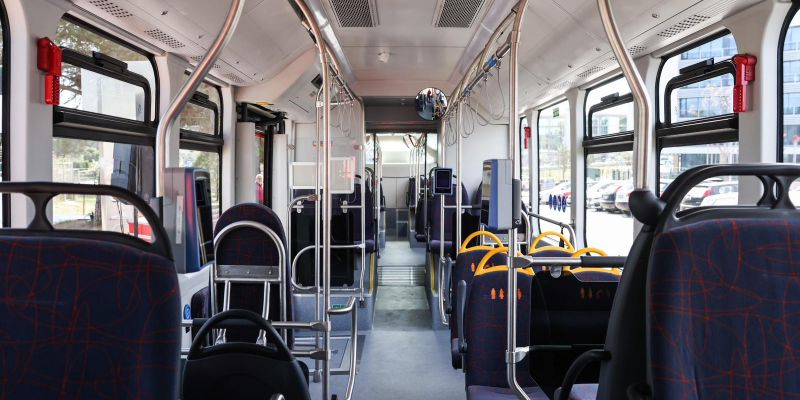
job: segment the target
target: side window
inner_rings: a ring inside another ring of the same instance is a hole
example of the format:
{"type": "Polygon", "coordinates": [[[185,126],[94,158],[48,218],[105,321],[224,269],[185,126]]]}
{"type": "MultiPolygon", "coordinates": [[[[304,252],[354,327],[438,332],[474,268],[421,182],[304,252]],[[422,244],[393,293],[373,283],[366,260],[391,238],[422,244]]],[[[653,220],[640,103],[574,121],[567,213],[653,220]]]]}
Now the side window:
{"type": "MultiPolygon", "coordinates": [[[[724,32],[702,43],[693,45],[665,58],[658,78],[660,93],[659,102],[660,120],[657,124],[657,146],[659,157],[659,188],[662,192],[669,183],[686,170],[700,165],[737,163],[739,151],[738,138],[738,115],[733,112],[733,92],[735,67],[729,59],[737,53],[736,43],[731,33],[724,32]]],[[[702,183],[695,187],[682,202],[681,209],[703,206],[738,204],[738,177],[728,177],[702,183]]]]}
{"type": "Polygon", "coordinates": [[[586,97],[586,133],[583,143],[585,155],[585,203],[583,207],[585,218],[585,236],[587,245],[601,249],[612,255],[623,255],[627,254],[633,241],[634,223],[628,204],[628,196],[633,188],[632,150],[634,114],[633,101],[627,81],[621,76],[589,90],[586,97]]]}
{"type": "MultiPolygon", "coordinates": [[[[565,101],[539,111],[537,135],[538,133],[539,207],[541,215],[566,223],[571,223],[571,155],[569,118],[570,114],[568,102],[565,101]]],[[[559,226],[546,222],[540,222],[540,231],[560,231],[559,226]]]]}
{"type": "MultiPolygon", "coordinates": [[[[122,41],[99,31],[66,15],[60,22],[54,41],[64,50],[60,105],[54,107],[53,152],[53,181],[89,184],[109,184],[126,188],[148,201],[154,194],[154,165],[156,72],[150,55],[122,41]]],[[[133,207],[111,198],[92,196],[69,195],[56,197],[53,201],[53,220],[57,227],[113,231],[148,238],[150,229],[140,223],[143,219],[133,207]]]]}
{"type": "Polygon", "coordinates": [[[221,156],[224,143],[221,135],[222,113],[222,98],[220,88],[211,84],[202,82],[180,116],[180,146],[179,157],[181,167],[192,167],[207,170],[210,176],[211,196],[214,224],[221,214],[221,156]]]}
{"type": "Polygon", "coordinates": [[[787,18],[784,28],[784,38],[780,42],[783,47],[782,54],[782,77],[779,81],[779,87],[782,87],[782,112],[778,114],[783,126],[779,143],[782,148],[780,154],[783,162],[800,163],[800,17],[796,11],[800,5],[795,5],[787,18]]]}

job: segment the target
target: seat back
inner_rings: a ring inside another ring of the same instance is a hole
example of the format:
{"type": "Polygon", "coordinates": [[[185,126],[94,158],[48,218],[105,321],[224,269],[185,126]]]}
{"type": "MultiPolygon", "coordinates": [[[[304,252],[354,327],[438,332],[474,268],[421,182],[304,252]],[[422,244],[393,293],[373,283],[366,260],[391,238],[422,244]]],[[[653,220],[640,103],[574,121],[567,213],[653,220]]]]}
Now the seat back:
{"type": "MultiPolygon", "coordinates": [[[[508,266],[502,265],[489,268],[479,268],[467,290],[465,311],[463,324],[467,346],[464,367],[466,386],[508,387],[506,376],[507,322],[507,289],[508,266]]],[[[518,303],[517,324],[517,344],[520,348],[530,344],[530,315],[532,270],[517,270],[518,290],[516,294],[518,303]]],[[[523,387],[534,386],[535,383],[529,373],[528,358],[517,364],[517,380],[523,387]]],[[[495,256],[488,252],[484,258],[488,264],[488,258],[495,256]]]]}
{"type": "Polygon", "coordinates": [[[0,386],[0,397],[11,399],[97,398],[132,399],[177,398],[181,335],[180,292],[167,236],[152,209],[135,195],[118,187],[45,183],[0,183],[0,193],[26,193],[34,203],[37,213],[27,229],[0,229],[0,299],[0,386]],[[113,232],[54,230],[44,213],[51,198],[57,194],[75,194],[112,196],[138,209],[152,229],[155,243],[149,244],[133,237],[113,232]]]}
{"type": "Polygon", "coordinates": [[[207,321],[200,330],[191,347],[184,371],[182,400],[216,400],[231,399],[254,400],[268,399],[278,394],[282,395],[287,399],[310,400],[307,379],[299,362],[294,358],[286,345],[268,321],[264,320],[257,314],[244,310],[231,310],[216,315],[207,321]],[[252,328],[265,332],[266,345],[250,343],[226,343],[204,348],[203,344],[207,343],[206,337],[213,328],[224,328],[223,323],[230,320],[246,321],[258,327],[252,328]]]}
{"type": "MultiPolygon", "coordinates": [[[[240,226],[232,230],[219,240],[216,240],[227,227],[242,222],[251,222],[262,225],[276,233],[288,258],[284,229],[279,217],[269,208],[263,205],[254,203],[244,203],[230,208],[221,215],[215,229],[216,265],[264,266],[279,266],[279,250],[268,234],[253,226],[240,226]]],[[[259,282],[253,283],[231,283],[230,308],[249,310],[263,315],[264,284],[259,282]]],[[[267,313],[270,319],[282,320],[282,302],[285,303],[287,320],[292,316],[292,307],[291,296],[281,299],[280,284],[271,283],[269,293],[269,309],[267,313]]],[[[233,329],[227,332],[227,339],[234,341],[255,341],[258,330],[246,329],[233,329]]],[[[224,286],[221,282],[217,286],[217,310],[223,310],[224,286]]],[[[288,260],[284,259],[284,273],[286,294],[290,289],[289,277],[291,273],[288,260]]]]}

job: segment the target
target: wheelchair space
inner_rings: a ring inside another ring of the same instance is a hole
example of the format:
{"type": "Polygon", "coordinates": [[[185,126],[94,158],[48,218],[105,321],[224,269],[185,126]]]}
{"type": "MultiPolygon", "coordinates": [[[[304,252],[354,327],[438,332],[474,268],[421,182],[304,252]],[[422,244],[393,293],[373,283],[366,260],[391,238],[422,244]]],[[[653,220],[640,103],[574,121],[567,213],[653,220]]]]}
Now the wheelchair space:
{"type": "MultiPolygon", "coordinates": [[[[408,279],[404,285],[394,282],[379,285],[373,330],[366,336],[353,398],[378,400],[403,398],[425,400],[465,399],[462,373],[452,369],[449,363],[449,332],[445,330],[434,331],[430,328],[432,324],[428,303],[422,283],[414,284],[414,279],[408,279]]],[[[394,267],[418,267],[424,269],[425,255],[424,249],[411,248],[407,242],[387,242],[386,249],[381,252],[380,265],[386,269],[394,267]]],[[[346,387],[346,378],[338,377],[332,380],[332,393],[343,394],[346,387]]],[[[316,397],[321,389],[318,384],[311,384],[316,397]]]]}

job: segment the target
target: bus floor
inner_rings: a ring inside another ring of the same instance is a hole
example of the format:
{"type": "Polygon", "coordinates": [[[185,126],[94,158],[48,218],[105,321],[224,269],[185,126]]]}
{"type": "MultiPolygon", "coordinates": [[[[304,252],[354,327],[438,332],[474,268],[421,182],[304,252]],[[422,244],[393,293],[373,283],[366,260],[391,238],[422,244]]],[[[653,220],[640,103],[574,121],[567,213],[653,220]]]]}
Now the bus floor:
{"type": "MultiPolygon", "coordinates": [[[[449,330],[431,330],[431,311],[421,282],[414,284],[417,279],[410,279],[408,285],[401,285],[396,281],[378,286],[374,325],[372,331],[366,336],[353,394],[354,399],[382,400],[387,399],[444,400],[465,398],[463,374],[450,366],[449,330]]],[[[389,242],[381,255],[380,264],[384,272],[393,267],[401,268],[408,267],[410,261],[422,267],[425,260],[424,248],[410,248],[407,242],[389,242]]],[[[346,386],[346,377],[336,377],[331,380],[332,392],[343,398],[346,386]]],[[[320,398],[319,385],[313,384],[312,398],[320,398]]]]}

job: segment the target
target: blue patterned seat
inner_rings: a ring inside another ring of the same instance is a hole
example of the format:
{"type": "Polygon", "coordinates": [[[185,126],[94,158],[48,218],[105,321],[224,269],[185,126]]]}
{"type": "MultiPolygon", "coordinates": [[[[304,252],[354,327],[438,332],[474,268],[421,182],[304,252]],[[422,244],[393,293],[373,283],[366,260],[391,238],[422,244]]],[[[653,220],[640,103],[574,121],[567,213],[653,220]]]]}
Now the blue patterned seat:
{"type": "Polygon", "coordinates": [[[139,399],[177,398],[181,337],[180,294],[174,264],[167,258],[117,242],[41,235],[5,236],[0,231],[0,322],[0,399],[74,399],[78,398],[139,399]]]}
{"type": "Polygon", "coordinates": [[[648,277],[647,326],[650,362],[651,390],[654,398],[709,399],[781,399],[800,398],[800,301],[796,300],[800,289],[800,222],[796,219],[747,219],[739,218],[697,222],[669,230],[655,237],[648,277]]]}

